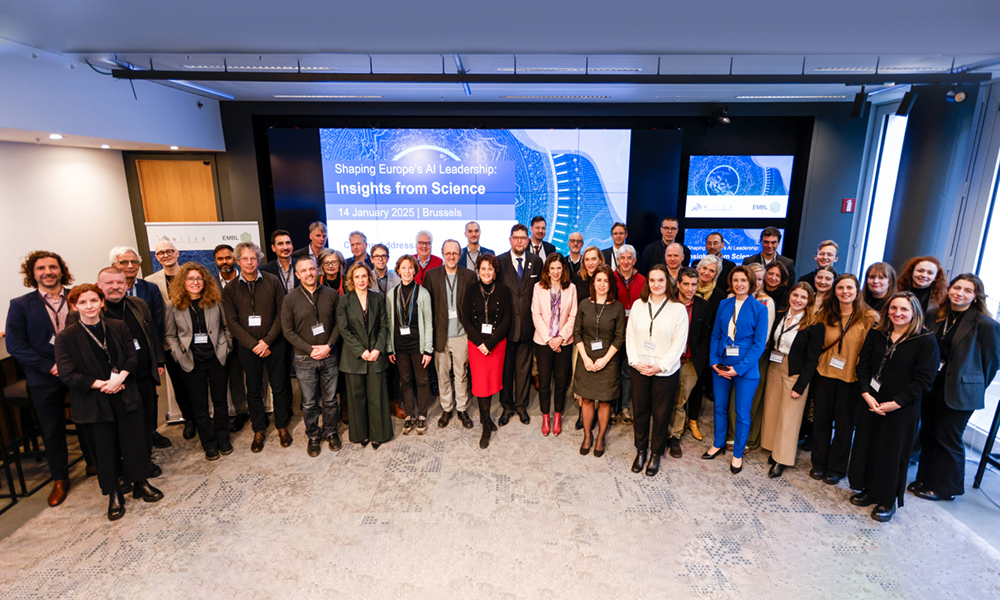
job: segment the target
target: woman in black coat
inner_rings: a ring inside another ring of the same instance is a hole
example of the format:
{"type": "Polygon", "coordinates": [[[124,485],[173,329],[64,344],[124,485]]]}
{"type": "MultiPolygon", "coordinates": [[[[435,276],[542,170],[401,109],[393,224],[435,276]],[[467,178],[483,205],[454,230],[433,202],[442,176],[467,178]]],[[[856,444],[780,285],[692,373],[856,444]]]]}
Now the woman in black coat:
{"type": "Polygon", "coordinates": [[[164,495],[147,482],[150,460],[146,445],[142,402],[135,379],[131,374],[138,368],[138,357],[125,321],[103,319],[104,292],[93,284],[83,284],[71,290],[66,303],[80,314],[79,322],[67,327],[55,337],[55,357],[59,377],[68,387],[75,421],[81,426],[89,447],[95,455],[101,492],[109,497],[108,519],[113,521],[122,517],[125,512],[123,493],[119,485],[118,459],[119,451],[122,459],[124,481],[133,483],[133,497],[157,503],[164,495]]]}
{"type": "Polygon", "coordinates": [[[850,497],[851,504],[864,507],[874,505],[871,515],[875,521],[888,522],[894,514],[897,504],[902,508],[910,453],[916,433],[920,399],[930,388],[938,365],[939,353],[935,337],[922,326],[921,306],[916,296],[909,292],[900,292],[893,295],[883,310],[878,325],[868,332],[861,350],[856,370],[860,390],[864,403],[857,419],[853,449],[848,470],[851,487],[862,491],[850,497]]]}
{"type": "Polygon", "coordinates": [[[952,279],[947,291],[947,301],[938,309],[932,309],[927,314],[928,327],[937,339],[941,353],[940,365],[931,392],[923,398],[920,438],[922,450],[916,480],[908,488],[920,498],[931,500],[949,500],[964,493],[965,458],[962,437],[968,421],[974,411],[984,407],[985,394],[1000,366],[1000,325],[989,314],[986,308],[986,297],[982,280],[974,274],[962,274],[952,279]]]}

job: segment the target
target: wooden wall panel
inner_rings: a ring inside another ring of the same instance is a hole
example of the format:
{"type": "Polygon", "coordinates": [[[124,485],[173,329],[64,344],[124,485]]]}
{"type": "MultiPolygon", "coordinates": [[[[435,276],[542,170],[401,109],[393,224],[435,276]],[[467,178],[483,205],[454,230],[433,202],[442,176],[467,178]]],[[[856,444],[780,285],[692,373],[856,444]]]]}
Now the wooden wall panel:
{"type": "Polygon", "coordinates": [[[201,160],[135,160],[146,222],[211,222],[218,221],[218,215],[212,165],[201,160]]]}

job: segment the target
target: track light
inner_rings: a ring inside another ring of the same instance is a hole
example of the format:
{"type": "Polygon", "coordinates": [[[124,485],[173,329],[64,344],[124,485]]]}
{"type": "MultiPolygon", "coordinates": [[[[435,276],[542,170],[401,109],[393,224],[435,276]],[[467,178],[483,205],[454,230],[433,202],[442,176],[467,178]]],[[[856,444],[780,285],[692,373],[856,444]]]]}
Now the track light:
{"type": "Polygon", "coordinates": [[[895,114],[898,116],[908,116],[918,94],[911,89],[911,90],[905,93],[900,102],[895,114]]]}
{"type": "Polygon", "coordinates": [[[863,85],[860,92],[856,94],[851,113],[851,118],[859,118],[863,115],[868,95],[864,85],[863,85]]]}
{"type": "Polygon", "coordinates": [[[708,118],[708,125],[713,126],[717,124],[730,124],[731,120],[726,115],[729,110],[728,106],[723,106],[714,110],[711,117],[708,118]]]}
{"type": "Polygon", "coordinates": [[[967,97],[967,93],[963,91],[959,91],[954,88],[947,92],[946,96],[946,100],[950,102],[959,103],[963,102],[967,97]]]}

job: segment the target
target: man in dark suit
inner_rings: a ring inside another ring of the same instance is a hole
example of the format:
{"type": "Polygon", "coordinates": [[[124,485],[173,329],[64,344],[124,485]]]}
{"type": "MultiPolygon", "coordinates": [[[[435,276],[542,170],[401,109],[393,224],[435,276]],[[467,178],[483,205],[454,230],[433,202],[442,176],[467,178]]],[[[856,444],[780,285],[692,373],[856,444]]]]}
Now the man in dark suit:
{"type": "Polygon", "coordinates": [[[442,246],[444,265],[428,270],[423,285],[430,292],[434,335],[434,363],[437,370],[440,400],[443,412],[438,422],[438,427],[446,427],[451,419],[453,410],[457,409],[458,418],[466,429],[473,428],[473,420],[467,415],[469,396],[466,374],[469,361],[468,352],[468,338],[459,318],[459,307],[463,306],[466,292],[476,280],[476,274],[458,264],[462,248],[456,240],[446,240],[442,246]],[[454,388],[451,384],[454,375],[454,388]]]}
{"type": "Polygon", "coordinates": [[[271,249],[276,253],[276,258],[259,267],[261,271],[275,275],[278,279],[284,293],[287,294],[300,284],[295,274],[292,257],[293,251],[293,245],[290,235],[286,230],[278,229],[271,234],[271,249]]]}
{"type": "Polygon", "coordinates": [[[109,256],[112,266],[124,272],[126,277],[127,291],[128,296],[138,297],[145,301],[152,313],[157,326],[157,334],[160,340],[165,339],[164,325],[164,308],[162,294],[158,286],[151,282],[138,278],[141,264],[141,257],[136,249],[124,246],[119,246],[112,249],[109,256]]]}
{"type": "Polygon", "coordinates": [[[728,282],[728,278],[731,271],[736,266],[734,262],[727,259],[723,256],[722,252],[725,247],[725,242],[721,232],[711,232],[706,239],[706,253],[717,256],[722,262],[722,268],[719,275],[718,281],[724,282],[728,282]]]}
{"type": "Polygon", "coordinates": [[[463,248],[459,260],[459,265],[476,272],[476,261],[481,254],[495,254],[493,250],[480,246],[479,242],[481,234],[480,225],[474,221],[470,221],[466,226],[465,233],[468,243],[467,247],[463,248]]]}
{"type": "Polygon", "coordinates": [[[293,262],[299,258],[305,256],[311,256],[319,266],[318,256],[320,252],[327,244],[327,229],[325,224],[319,220],[309,225],[309,237],[310,243],[304,247],[294,251],[291,256],[293,262]]]}
{"type": "Polygon", "coordinates": [[[602,254],[604,257],[605,264],[610,265],[613,271],[618,269],[618,253],[621,247],[625,244],[627,236],[627,229],[624,223],[617,222],[612,226],[611,233],[613,241],[613,246],[602,250],[602,254]]]}
{"type": "MultiPolygon", "coordinates": [[[[651,243],[644,248],[640,268],[640,273],[647,276],[651,268],[658,264],[663,264],[663,259],[667,248],[670,244],[675,243],[675,239],[679,231],[679,221],[674,217],[664,217],[661,221],[661,239],[651,243]]],[[[681,266],[685,267],[689,265],[690,261],[691,253],[689,248],[682,244],[684,256],[683,261],[681,266]]]]}
{"type": "Polygon", "coordinates": [[[680,439],[688,422],[686,406],[691,393],[695,390],[700,375],[708,368],[711,334],[713,326],[710,303],[697,295],[698,281],[698,271],[692,268],[685,268],[680,273],[676,287],[679,301],[685,305],[689,319],[688,344],[681,358],[680,383],[670,423],[670,437],[668,441],[669,452],[672,457],[679,458],[683,456],[680,444],[680,439]]]}
{"type": "Polygon", "coordinates": [[[781,240],[781,232],[778,228],[769,226],[762,231],[760,239],[762,252],[746,257],[742,262],[743,266],[755,263],[762,264],[767,269],[772,262],[776,261],[783,265],[788,273],[788,282],[795,282],[794,260],[777,253],[778,246],[781,240]]]}
{"type": "MultiPolygon", "coordinates": [[[[246,396],[245,376],[238,357],[238,344],[232,344],[226,363],[229,381],[229,389],[232,405],[235,415],[231,421],[231,433],[238,433],[249,420],[246,396]]],[[[219,272],[217,281],[223,291],[228,284],[237,280],[240,274],[235,265],[235,260],[232,247],[226,244],[220,244],[214,250],[214,260],[219,272]]]]}
{"type": "MultiPolygon", "coordinates": [[[[6,349],[25,369],[27,386],[36,410],[44,444],[46,457],[53,484],[48,500],[49,506],[57,506],[64,501],[70,487],[65,413],[67,388],[58,377],[54,351],[55,335],[65,328],[69,311],[66,303],[67,287],[74,279],[60,255],[47,251],[35,251],[27,256],[21,267],[25,285],[36,289],[10,301],[6,324],[6,349]]],[[[89,453],[84,449],[84,438],[80,436],[81,447],[88,462],[88,473],[97,471],[90,463],[89,453]]]]}
{"type": "Polygon", "coordinates": [[[528,252],[535,255],[544,262],[545,258],[550,254],[556,252],[555,246],[548,242],[544,241],[547,225],[545,218],[541,216],[536,216],[531,219],[530,240],[528,247],[528,252]]]}
{"type": "Polygon", "coordinates": [[[565,266],[569,268],[571,276],[576,276],[580,271],[583,265],[582,260],[582,252],[584,241],[582,233],[578,231],[573,231],[568,238],[569,252],[564,262],[565,266]]]}
{"type": "Polygon", "coordinates": [[[508,423],[512,415],[516,413],[524,425],[530,422],[527,409],[532,362],[534,327],[531,314],[531,302],[535,283],[539,281],[544,261],[536,255],[526,251],[529,242],[528,229],[522,224],[516,224],[511,228],[510,244],[511,250],[497,257],[500,266],[499,283],[506,286],[511,296],[512,316],[503,369],[503,388],[499,394],[503,412],[498,422],[502,427],[508,423]]]}
{"type": "Polygon", "coordinates": [[[349,240],[352,256],[346,259],[345,266],[345,273],[355,261],[363,261],[370,269],[374,269],[374,263],[368,252],[368,244],[366,235],[360,231],[355,231],[349,234],[349,240]]]}

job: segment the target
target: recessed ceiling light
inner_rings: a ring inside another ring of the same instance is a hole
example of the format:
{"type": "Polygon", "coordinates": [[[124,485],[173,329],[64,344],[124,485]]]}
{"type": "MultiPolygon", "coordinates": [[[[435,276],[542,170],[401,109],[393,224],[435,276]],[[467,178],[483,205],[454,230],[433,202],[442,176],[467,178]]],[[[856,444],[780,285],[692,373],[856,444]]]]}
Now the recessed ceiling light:
{"type": "Polygon", "coordinates": [[[515,70],[519,72],[584,72],[588,69],[584,68],[560,67],[520,67],[515,70]]]}
{"type": "Polygon", "coordinates": [[[904,66],[902,67],[879,67],[878,71],[880,72],[951,72],[951,67],[908,67],[904,66]]]}
{"type": "Polygon", "coordinates": [[[611,96],[593,95],[502,95],[501,98],[506,99],[609,99],[611,96]]]}
{"type": "Polygon", "coordinates": [[[380,95],[273,95],[274,98],[295,99],[356,99],[358,98],[379,99],[384,97],[380,95]]]}
{"type": "Polygon", "coordinates": [[[54,133],[49,135],[49,139],[54,140],[60,140],[64,137],[60,134],[54,133]]]}
{"type": "Polygon", "coordinates": [[[182,65],[183,68],[188,69],[225,69],[224,65],[182,65]]]}
{"type": "Polygon", "coordinates": [[[298,66],[277,66],[255,65],[227,65],[227,70],[298,70],[298,66]]]}
{"type": "Polygon", "coordinates": [[[170,146],[170,149],[173,150],[179,150],[179,147],[177,146],[170,146]]]}
{"type": "Polygon", "coordinates": [[[876,67],[821,67],[813,69],[813,71],[820,72],[876,72],[876,67]]]}
{"type": "Polygon", "coordinates": [[[102,144],[101,147],[103,149],[110,149],[110,145],[106,144],[102,144]]]}
{"type": "Polygon", "coordinates": [[[643,67],[592,67],[588,68],[588,72],[639,72],[643,71],[643,67]]]}
{"type": "Polygon", "coordinates": [[[735,97],[738,99],[843,99],[848,97],[845,95],[743,95],[735,97]]]}

